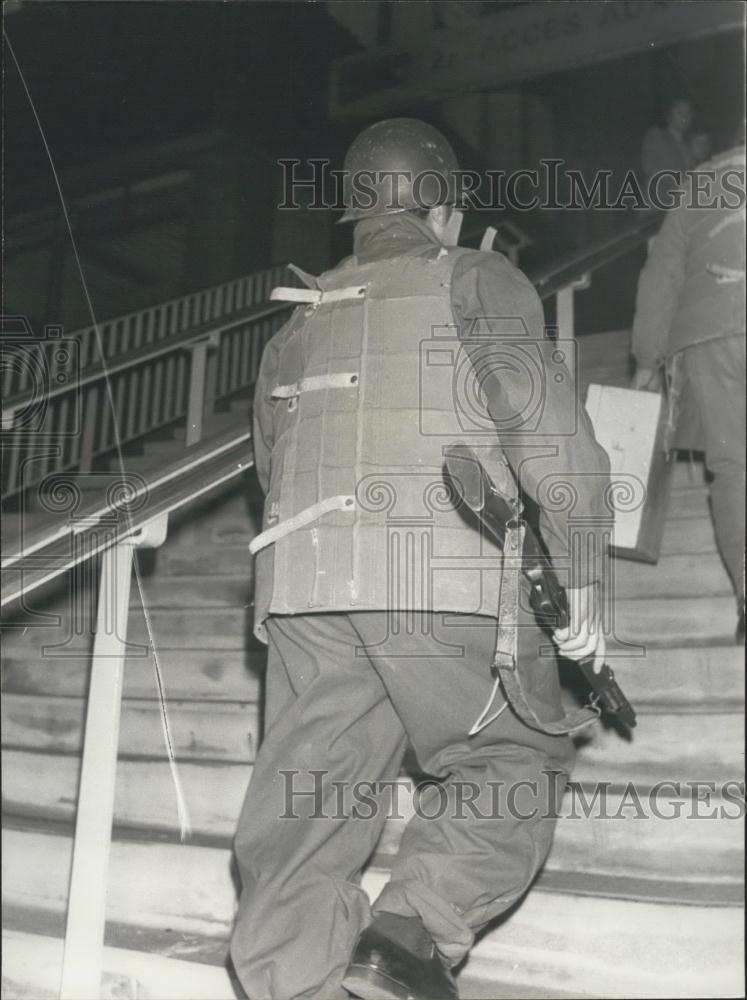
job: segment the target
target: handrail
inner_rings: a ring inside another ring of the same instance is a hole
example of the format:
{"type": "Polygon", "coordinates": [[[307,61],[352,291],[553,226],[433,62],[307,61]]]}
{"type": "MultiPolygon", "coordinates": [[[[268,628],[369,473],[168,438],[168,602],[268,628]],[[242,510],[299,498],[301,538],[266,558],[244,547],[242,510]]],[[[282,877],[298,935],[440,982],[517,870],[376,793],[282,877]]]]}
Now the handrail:
{"type": "Polygon", "coordinates": [[[554,263],[529,276],[542,299],[548,298],[584,275],[593,272],[625,254],[653,236],[661,226],[661,213],[655,212],[612,237],[607,237],[593,244],[587,249],[570,253],[554,263]]]}
{"type": "MultiPolygon", "coordinates": [[[[171,337],[195,326],[230,315],[237,310],[258,304],[267,298],[272,287],[280,281],[287,281],[286,264],[280,264],[261,271],[243,275],[200,290],[166,300],[125,314],[104,319],[97,326],[87,326],[71,332],[66,339],[74,340],[79,346],[79,358],[84,370],[90,365],[99,363],[102,347],[106,358],[111,359],[141,344],[171,337]]],[[[23,383],[30,373],[23,370],[15,374],[10,366],[4,374],[2,396],[7,399],[25,389],[25,383],[14,388],[13,375],[23,383]]],[[[42,345],[52,353],[56,348],[55,338],[51,338],[42,345]]],[[[31,338],[31,329],[26,333],[31,338]]]]}
{"type": "Polygon", "coordinates": [[[187,505],[205,493],[245,472],[253,463],[249,428],[230,431],[194,446],[146,482],[140,475],[129,473],[112,473],[112,484],[120,488],[120,497],[108,503],[96,498],[76,513],[74,521],[68,518],[60,525],[60,518],[50,517],[47,522],[21,541],[21,548],[2,558],[3,581],[0,593],[0,606],[5,606],[108,548],[138,534],[153,521],[187,505]],[[76,536],[76,546],[70,546],[70,536],[76,536]]]}
{"type": "Polygon", "coordinates": [[[22,316],[13,328],[12,317],[5,317],[2,343],[4,358],[2,496],[21,493],[51,473],[71,469],[88,472],[96,458],[186,417],[188,446],[200,440],[202,417],[216,401],[228,399],[253,384],[262,350],[290,307],[268,302],[271,289],[278,284],[295,284],[296,278],[282,264],[102,323],[98,331],[88,327],[67,339],[51,327],[42,338],[36,337],[22,316]]]}
{"type": "MultiPolygon", "coordinates": [[[[99,362],[88,366],[74,385],[65,384],[50,388],[42,398],[47,401],[160,357],[183,349],[211,335],[217,336],[250,322],[275,314],[288,306],[281,303],[267,303],[230,316],[220,321],[212,320],[178,334],[123,354],[111,362],[99,362]]],[[[14,414],[32,402],[36,402],[40,399],[32,389],[10,397],[2,406],[3,429],[11,428],[14,414]]]]}

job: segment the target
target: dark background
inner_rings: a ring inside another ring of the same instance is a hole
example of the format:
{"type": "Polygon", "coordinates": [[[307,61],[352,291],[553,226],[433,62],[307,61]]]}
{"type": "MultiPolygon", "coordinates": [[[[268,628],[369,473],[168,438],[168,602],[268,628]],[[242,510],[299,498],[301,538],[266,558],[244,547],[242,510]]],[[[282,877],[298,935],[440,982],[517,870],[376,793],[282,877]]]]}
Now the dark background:
{"type": "MultiPolygon", "coordinates": [[[[110,315],[292,258],[301,266],[319,270],[350,249],[350,227],[335,227],[327,213],[300,213],[301,218],[278,218],[279,158],[328,157],[339,167],[350,139],[371,120],[333,121],[328,114],[328,75],[331,61],[362,46],[319,2],[64,2],[11,3],[6,10],[5,28],[23,73],[61,179],[100,315],[110,315]],[[137,185],[149,175],[175,175],[182,169],[189,175],[148,200],[137,185]],[[109,213],[96,210],[97,196],[120,186],[121,199],[109,198],[109,213]]],[[[595,169],[637,170],[642,135],[676,96],[689,96],[696,107],[696,125],[711,132],[715,150],[728,147],[742,113],[743,37],[735,32],[543,77],[510,88],[523,108],[543,108],[553,154],[591,174],[595,169]]],[[[88,322],[70,258],[70,239],[58,218],[59,200],[42,140],[13,59],[5,48],[4,204],[7,226],[5,305],[28,313],[35,322],[61,320],[70,327],[88,322]]],[[[627,221],[609,214],[545,212],[518,219],[536,243],[521,265],[531,268],[610,233],[627,221]]],[[[616,269],[581,301],[581,314],[601,328],[629,323],[622,297],[610,302],[609,291],[623,285],[627,302],[636,270],[616,269]]],[[[494,137],[490,148],[456,135],[435,99],[391,112],[424,118],[447,131],[465,168],[501,167],[494,137]]],[[[505,135],[506,154],[521,157],[522,135],[505,135]]],[[[490,14],[517,4],[482,3],[479,10],[490,14]]],[[[386,6],[381,19],[382,41],[386,41],[386,6]]],[[[435,21],[451,4],[434,7],[435,21]]]]}

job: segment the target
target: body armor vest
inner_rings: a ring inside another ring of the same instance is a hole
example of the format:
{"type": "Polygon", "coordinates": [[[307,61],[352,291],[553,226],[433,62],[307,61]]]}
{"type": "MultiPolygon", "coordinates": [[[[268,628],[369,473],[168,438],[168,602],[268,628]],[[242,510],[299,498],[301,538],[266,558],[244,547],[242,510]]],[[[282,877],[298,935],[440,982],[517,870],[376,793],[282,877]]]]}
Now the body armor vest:
{"type": "Polygon", "coordinates": [[[507,483],[507,467],[468,356],[460,343],[451,308],[450,280],[460,249],[435,251],[432,257],[402,257],[360,265],[353,257],[315,280],[314,290],[279,290],[275,298],[309,299],[278,334],[278,366],[275,384],[264,387],[273,400],[270,478],[262,532],[251,546],[257,554],[255,601],[257,634],[262,637],[262,622],[267,615],[382,609],[398,612],[430,610],[496,615],[501,581],[501,551],[479,531],[473,514],[461,508],[445,471],[443,448],[459,440],[471,444],[496,482],[507,483]]]}

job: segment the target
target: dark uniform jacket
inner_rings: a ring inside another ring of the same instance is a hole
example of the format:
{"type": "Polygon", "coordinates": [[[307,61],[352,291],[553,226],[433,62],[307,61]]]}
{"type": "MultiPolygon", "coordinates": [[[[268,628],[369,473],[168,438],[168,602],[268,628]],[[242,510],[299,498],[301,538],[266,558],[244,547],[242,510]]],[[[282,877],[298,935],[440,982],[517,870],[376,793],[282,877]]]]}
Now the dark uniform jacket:
{"type": "Polygon", "coordinates": [[[255,602],[257,634],[266,615],[379,609],[436,610],[496,615],[500,582],[500,557],[458,510],[444,478],[443,447],[462,440],[476,448],[493,476],[500,481],[508,460],[525,490],[543,506],[542,530],[550,552],[561,565],[569,552],[569,524],[582,524],[591,541],[592,558],[576,569],[572,585],[581,586],[599,574],[603,530],[610,528],[606,499],[609,464],[577,399],[573,371],[573,347],[545,339],[541,302],[529,281],[500,254],[442,248],[427,225],[410,212],[360,221],[355,228],[354,255],[315,281],[316,301],[297,309],[288,324],[272,338],[264,353],[255,398],[255,463],[266,497],[264,528],[272,542],[257,555],[255,602]]]}
{"type": "MultiPolygon", "coordinates": [[[[661,230],[654,239],[648,259],[639,279],[633,331],[633,352],[640,367],[654,370],[663,362],[670,362],[689,346],[724,337],[745,335],[745,215],[744,192],[745,150],[740,146],[702,165],[686,182],[682,205],[668,212],[661,230]],[[698,207],[695,188],[699,184],[702,207],[698,207]]],[[[678,388],[683,405],[679,418],[680,427],[676,444],[680,447],[698,447],[701,442],[695,415],[687,410],[687,387],[681,384],[678,388]]]]}

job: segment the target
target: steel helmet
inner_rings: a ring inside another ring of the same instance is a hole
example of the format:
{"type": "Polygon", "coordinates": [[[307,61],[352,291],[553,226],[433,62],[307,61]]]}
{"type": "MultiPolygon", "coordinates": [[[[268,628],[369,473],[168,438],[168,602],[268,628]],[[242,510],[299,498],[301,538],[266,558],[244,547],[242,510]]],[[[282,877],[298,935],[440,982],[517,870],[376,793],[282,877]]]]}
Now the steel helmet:
{"type": "Polygon", "coordinates": [[[453,149],[443,134],[427,123],[412,118],[394,118],[379,122],[367,128],[355,138],[344,160],[343,197],[346,210],[340,222],[348,221],[446,204],[456,204],[456,172],[459,168],[453,149]]]}

